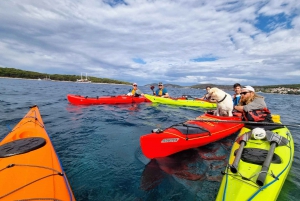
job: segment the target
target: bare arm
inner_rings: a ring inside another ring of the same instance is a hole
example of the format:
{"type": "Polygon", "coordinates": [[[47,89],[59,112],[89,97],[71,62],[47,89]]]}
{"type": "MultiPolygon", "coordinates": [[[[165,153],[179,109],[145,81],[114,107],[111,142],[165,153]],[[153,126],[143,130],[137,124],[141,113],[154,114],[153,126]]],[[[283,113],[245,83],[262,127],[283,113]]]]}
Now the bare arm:
{"type": "Polygon", "coordinates": [[[240,112],[243,112],[244,108],[244,106],[234,106],[234,109],[240,112]]]}
{"type": "Polygon", "coordinates": [[[169,98],[169,94],[167,92],[166,94],[161,97],[169,98]]]}

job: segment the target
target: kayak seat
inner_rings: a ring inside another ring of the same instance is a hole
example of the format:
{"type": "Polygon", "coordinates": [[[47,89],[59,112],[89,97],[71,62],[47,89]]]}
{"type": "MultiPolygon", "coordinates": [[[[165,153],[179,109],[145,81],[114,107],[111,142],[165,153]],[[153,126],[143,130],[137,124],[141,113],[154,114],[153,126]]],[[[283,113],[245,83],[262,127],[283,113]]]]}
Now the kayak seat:
{"type": "MultiPolygon", "coordinates": [[[[243,160],[245,162],[259,165],[263,165],[264,162],[268,153],[268,150],[261,149],[257,148],[244,148],[242,153],[241,160],[243,160]]],[[[280,164],[281,163],[281,159],[275,152],[274,154],[271,162],[276,164],[280,164]]],[[[235,156],[236,154],[238,149],[236,149],[234,153],[235,156]]]]}
{"type": "Polygon", "coordinates": [[[191,134],[199,134],[203,133],[203,134],[207,135],[208,130],[202,127],[195,124],[177,124],[170,127],[173,128],[174,128],[181,132],[181,133],[186,135],[191,134]]]}
{"type": "Polygon", "coordinates": [[[36,137],[33,137],[29,138],[25,138],[9,142],[0,146],[0,158],[3,158],[12,156],[22,154],[38,149],[42,147],[46,144],[46,140],[44,138],[36,137]]]}

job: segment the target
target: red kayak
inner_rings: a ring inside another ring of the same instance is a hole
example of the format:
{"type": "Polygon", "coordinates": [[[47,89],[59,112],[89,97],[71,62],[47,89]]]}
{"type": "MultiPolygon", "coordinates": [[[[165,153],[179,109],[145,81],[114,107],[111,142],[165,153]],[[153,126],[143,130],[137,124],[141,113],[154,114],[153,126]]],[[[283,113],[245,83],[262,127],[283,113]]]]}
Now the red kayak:
{"type": "Polygon", "coordinates": [[[150,102],[149,100],[142,96],[138,97],[129,96],[125,95],[110,96],[96,97],[92,97],[77,95],[72,94],[68,94],[67,97],[68,101],[73,104],[78,105],[87,105],[106,104],[126,104],[133,103],[150,102]]]}
{"type": "Polygon", "coordinates": [[[200,115],[199,120],[189,120],[183,123],[177,124],[170,127],[164,130],[160,129],[154,129],[152,133],[141,136],[140,139],[141,150],[146,157],[152,159],[152,158],[165,157],[170,155],[187,149],[194,148],[208,144],[217,141],[230,135],[236,132],[242,128],[244,124],[242,123],[232,123],[232,121],[241,121],[240,117],[226,117],[216,116],[208,114],[205,114],[201,116],[200,115]],[[216,122],[219,121],[231,121],[230,123],[222,122],[216,122]]]}

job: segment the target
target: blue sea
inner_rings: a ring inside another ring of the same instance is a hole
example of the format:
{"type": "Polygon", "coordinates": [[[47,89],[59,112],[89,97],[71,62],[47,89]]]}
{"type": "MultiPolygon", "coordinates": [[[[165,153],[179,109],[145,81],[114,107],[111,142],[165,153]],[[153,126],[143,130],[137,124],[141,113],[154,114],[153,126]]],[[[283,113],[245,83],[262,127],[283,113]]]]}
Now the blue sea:
{"type": "MultiPolygon", "coordinates": [[[[222,176],[220,171],[224,170],[232,142],[235,138],[235,135],[200,148],[187,150],[168,157],[152,160],[145,158],[141,152],[139,141],[140,136],[150,133],[153,128],[165,128],[177,123],[183,122],[203,114],[205,110],[193,107],[181,107],[148,103],[119,105],[106,105],[76,106],[69,103],[66,97],[67,94],[77,94],[88,96],[118,95],[127,93],[131,86],[124,85],[63,82],[0,78],[0,139],[2,140],[10,131],[24,116],[32,105],[38,105],[47,131],[59,156],[75,196],[77,200],[87,201],[110,200],[122,201],[173,200],[189,200],[210,201],[216,198],[222,176]]],[[[280,114],[282,123],[296,126],[288,127],[293,135],[295,143],[295,153],[293,165],[280,194],[278,200],[295,201],[300,200],[300,122],[299,118],[300,96],[294,95],[266,94],[262,93],[270,110],[274,114],[280,114]]],[[[174,97],[185,95],[191,95],[197,97],[203,96],[206,91],[201,89],[169,88],[169,94],[174,97]]],[[[152,93],[148,87],[138,87],[145,93],[152,93]]]]}

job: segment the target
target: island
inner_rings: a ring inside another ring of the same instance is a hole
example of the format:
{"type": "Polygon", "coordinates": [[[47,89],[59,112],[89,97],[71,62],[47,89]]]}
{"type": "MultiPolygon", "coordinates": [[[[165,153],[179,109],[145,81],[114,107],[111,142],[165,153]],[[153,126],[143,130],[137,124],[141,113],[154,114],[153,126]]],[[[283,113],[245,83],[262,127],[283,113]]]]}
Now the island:
{"type": "MultiPolygon", "coordinates": [[[[70,75],[52,74],[48,74],[31,71],[27,71],[19,69],[3,67],[0,67],[0,77],[13,78],[32,79],[52,81],[63,81],[78,82],[78,80],[82,79],[82,75],[70,75]]],[[[291,94],[300,95],[300,84],[287,84],[283,85],[279,85],[257,86],[253,86],[257,92],[269,93],[286,94],[291,94]]],[[[201,90],[206,88],[206,86],[217,87],[224,90],[233,90],[232,85],[222,85],[208,84],[210,83],[204,84],[200,84],[189,86],[181,86],[175,84],[165,83],[164,85],[165,87],[180,88],[188,88],[201,89],[201,90]]],[[[131,85],[131,83],[129,82],[111,79],[105,78],[100,78],[89,76],[89,80],[93,83],[103,83],[120,84],[131,85]]],[[[158,84],[156,83],[144,85],[147,86],[155,86],[158,84]]]]}
{"type": "MultiPolygon", "coordinates": [[[[13,68],[1,67],[0,68],[0,77],[13,78],[33,79],[51,81],[65,81],[76,82],[81,79],[82,79],[82,75],[70,75],[52,74],[48,74],[31,71],[27,71],[13,68]]],[[[89,76],[89,81],[91,81],[91,83],[102,83],[123,84],[132,84],[130,83],[125,81],[121,81],[112,79],[104,78],[100,78],[89,76]]]]}

